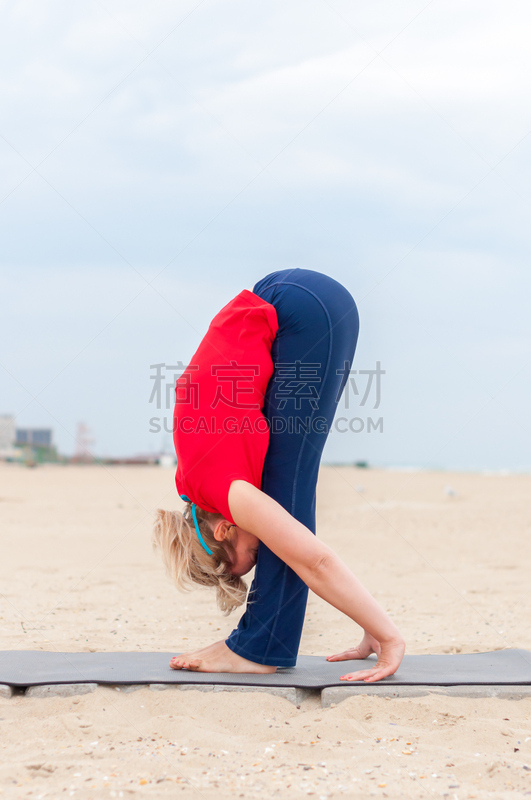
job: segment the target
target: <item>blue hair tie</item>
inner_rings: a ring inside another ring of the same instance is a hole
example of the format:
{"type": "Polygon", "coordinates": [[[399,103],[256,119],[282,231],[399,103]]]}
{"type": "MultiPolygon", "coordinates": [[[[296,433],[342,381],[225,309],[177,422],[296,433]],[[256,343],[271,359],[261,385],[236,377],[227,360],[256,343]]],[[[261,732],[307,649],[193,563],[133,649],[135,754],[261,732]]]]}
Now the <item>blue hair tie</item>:
{"type": "Polygon", "coordinates": [[[199,527],[196,514],[196,504],[191,501],[185,494],[180,495],[181,499],[187,502],[191,503],[192,515],[197,536],[200,543],[209,556],[213,554],[212,550],[207,546],[201,533],[199,527]]]}

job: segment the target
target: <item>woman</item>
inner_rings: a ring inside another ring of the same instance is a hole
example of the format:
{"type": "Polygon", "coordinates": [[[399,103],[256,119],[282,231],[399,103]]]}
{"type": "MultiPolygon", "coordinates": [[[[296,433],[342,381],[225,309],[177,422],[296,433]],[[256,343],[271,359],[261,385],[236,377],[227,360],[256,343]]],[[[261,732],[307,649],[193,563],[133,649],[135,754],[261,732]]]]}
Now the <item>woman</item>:
{"type": "Polygon", "coordinates": [[[295,665],[304,618],[308,587],[360,625],[365,633],[359,646],[333,656],[327,660],[363,659],[375,651],[379,658],[374,667],[342,676],[347,680],[375,681],[395,673],[406,649],[402,637],[389,617],[341,560],[315,533],[315,492],[321,454],[350,368],[358,336],[358,314],[353,298],[342,285],[322,273],[293,268],[268,275],[250,291],[244,290],[215,317],[188,368],[177,382],[174,433],[178,464],[176,482],[179,494],[187,503],[184,514],[158,510],[153,541],[160,549],[168,571],[181,589],[195,584],[216,587],[219,606],[227,613],[245,601],[246,586],[241,577],[257,565],[244,616],[227,640],[171,659],[170,666],[207,672],[239,672],[268,673],[295,665]]]}

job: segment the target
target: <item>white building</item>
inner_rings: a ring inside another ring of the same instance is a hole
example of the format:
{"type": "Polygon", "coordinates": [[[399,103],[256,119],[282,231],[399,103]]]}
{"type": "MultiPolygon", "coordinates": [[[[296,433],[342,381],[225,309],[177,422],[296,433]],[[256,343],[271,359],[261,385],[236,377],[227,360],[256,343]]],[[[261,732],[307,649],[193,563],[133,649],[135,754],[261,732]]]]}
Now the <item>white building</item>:
{"type": "Polygon", "coordinates": [[[15,419],[13,415],[7,414],[0,414],[0,459],[16,458],[21,452],[15,448],[16,434],[15,419]]]}

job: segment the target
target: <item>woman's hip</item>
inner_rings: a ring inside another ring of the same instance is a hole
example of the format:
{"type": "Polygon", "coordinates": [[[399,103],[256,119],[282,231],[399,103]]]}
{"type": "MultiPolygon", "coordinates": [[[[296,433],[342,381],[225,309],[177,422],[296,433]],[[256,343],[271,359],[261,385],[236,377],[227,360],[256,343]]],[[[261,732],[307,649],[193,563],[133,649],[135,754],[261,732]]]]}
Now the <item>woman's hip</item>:
{"type": "Polygon", "coordinates": [[[354,299],[345,287],[333,278],[320,272],[298,268],[271,273],[254,285],[253,292],[276,307],[280,333],[291,330],[298,332],[307,328],[322,334],[330,327],[339,327],[338,333],[345,335],[350,330],[357,334],[359,323],[358,313],[354,299]]]}
{"type": "Polygon", "coordinates": [[[331,277],[309,270],[295,269],[273,273],[257,283],[253,290],[260,297],[274,306],[277,312],[279,326],[272,350],[272,356],[276,373],[285,364],[303,363],[319,365],[318,370],[322,381],[324,371],[329,372],[330,367],[343,367],[346,361],[352,360],[359,332],[359,318],[355,301],[345,287],[331,277]]]}

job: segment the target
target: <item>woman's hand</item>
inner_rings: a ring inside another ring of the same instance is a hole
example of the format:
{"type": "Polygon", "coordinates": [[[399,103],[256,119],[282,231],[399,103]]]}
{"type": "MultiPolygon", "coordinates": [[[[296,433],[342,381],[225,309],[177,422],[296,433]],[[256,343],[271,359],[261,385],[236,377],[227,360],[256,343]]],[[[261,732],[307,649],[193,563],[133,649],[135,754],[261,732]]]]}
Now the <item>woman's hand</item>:
{"type": "Polygon", "coordinates": [[[405,644],[403,640],[399,639],[387,641],[382,644],[366,631],[365,632],[362,641],[357,647],[351,649],[327,658],[328,661],[337,661],[363,659],[374,653],[378,656],[378,660],[374,667],[341,676],[341,680],[375,682],[395,673],[401,663],[405,649],[405,644]]]}

